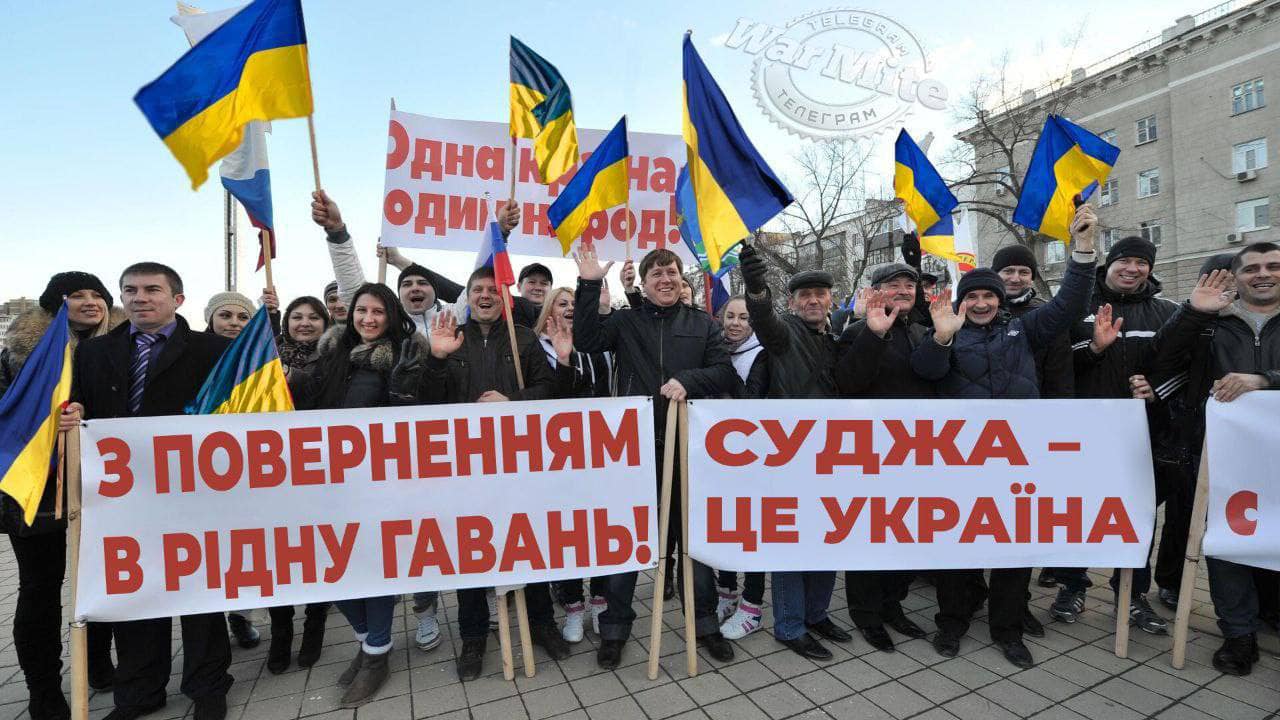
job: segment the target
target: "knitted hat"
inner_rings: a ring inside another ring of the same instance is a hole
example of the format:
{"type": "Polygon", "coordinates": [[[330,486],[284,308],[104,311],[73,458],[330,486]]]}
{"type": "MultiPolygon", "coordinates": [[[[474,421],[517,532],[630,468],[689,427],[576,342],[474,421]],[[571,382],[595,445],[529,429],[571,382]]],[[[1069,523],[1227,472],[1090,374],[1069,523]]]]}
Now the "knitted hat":
{"type": "Polygon", "coordinates": [[[1199,270],[1199,274],[1204,275],[1208,274],[1216,270],[1230,270],[1234,257],[1235,259],[1236,253],[1221,253],[1207,258],[1199,270]]]}
{"type": "Polygon", "coordinates": [[[1156,254],[1156,245],[1138,236],[1128,236],[1116,242],[1106,256],[1106,267],[1121,258],[1139,258],[1147,261],[1149,265],[1154,265],[1156,254]]]}
{"type": "Polygon", "coordinates": [[[415,276],[424,277],[430,284],[430,278],[429,271],[422,266],[415,263],[409,265],[401,271],[397,280],[396,289],[402,284],[405,278],[415,276]]]}
{"type": "Polygon", "coordinates": [[[321,295],[322,300],[326,298],[331,293],[337,293],[338,289],[338,284],[336,280],[332,281],[326,285],[324,290],[321,295]]]}
{"type": "Polygon", "coordinates": [[[957,286],[956,301],[957,307],[965,298],[968,293],[975,290],[983,289],[992,291],[999,299],[1001,304],[1005,304],[1006,296],[1003,282],[995,271],[989,268],[977,268],[962,275],[957,286]]]}
{"type": "Polygon", "coordinates": [[[56,314],[61,306],[65,297],[81,290],[93,290],[101,295],[109,309],[113,304],[113,298],[99,278],[93,274],[77,271],[70,271],[56,274],[51,278],[39,299],[39,306],[50,314],[56,314]]]}
{"type": "Polygon", "coordinates": [[[1021,266],[1030,268],[1033,278],[1038,277],[1038,265],[1034,254],[1031,249],[1023,245],[1017,244],[1000,248],[994,255],[990,268],[997,273],[1008,266],[1021,266]]]}
{"type": "Polygon", "coordinates": [[[244,309],[251,315],[256,312],[256,307],[252,300],[242,294],[235,292],[221,292],[212,296],[204,310],[204,316],[206,323],[210,322],[214,313],[221,308],[227,306],[236,306],[244,309]]]}

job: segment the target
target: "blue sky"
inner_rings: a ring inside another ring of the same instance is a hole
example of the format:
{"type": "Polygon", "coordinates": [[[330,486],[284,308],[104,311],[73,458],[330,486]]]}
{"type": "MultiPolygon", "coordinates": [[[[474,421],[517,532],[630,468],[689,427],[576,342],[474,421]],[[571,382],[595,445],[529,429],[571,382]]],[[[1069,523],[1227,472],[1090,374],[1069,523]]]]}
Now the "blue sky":
{"type": "MultiPolygon", "coordinates": [[[[462,119],[506,120],[507,36],[513,32],[553,62],[571,83],[578,127],[608,128],[625,112],[632,131],[680,132],[680,40],[686,27],[763,155],[785,176],[802,141],[775,128],[751,100],[749,55],[718,45],[741,17],[781,25],[797,13],[832,6],[826,3],[728,2],[503,2],[469,3],[304,1],[309,39],[321,177],[362,246],[367,274],[377,270],[372,248],[379,226],[389,97],[404,111],[462,119]]],[[[0,120],[0,300],[40,294],[50,274],[71,268],[95,272],[110,286],[129,262],[148,259],[171,263],[187,280],[187,318],[194,318],[222,281],[222,192],[215,176],[193,193],[180,167],[152,132],[130,98],[183,53],[186,39],[172,22],[173,2],[142,0],[108,4],[0,1],[0,55],[6,93],[0,120]]],[[[953,100],[1006,49],[1030,82],[1097,60],[1171,26],[1176,17],[1208,9],[1210,2],[1118,3],[1111,1],[962,3],[873,1],[858,6],[885,13],[906,27],[929,49],[953,100]],[[1064,37],[1083,23],[1084,38],[1073,54],[1062,46],[1064,37]]],[[[281,255],[276,265],[276,284],[283,298],[319,293],[331,275],[322,233],[309,220],[311,169],[305,120],[276,122],[269,140],[274,200],[281,255]]],[[[920,111],[908,124],[917,138],[932,129],[942,137],[932,156],[957,128],[948,111],[920,111]]],[[[460,276],[472,267],[471,255],[415,250],[410,257],[460,276]]],[[[241,273],[242,289],[255,298],[263,280],[241,273]]],[[[552,267],[567,282],[571,263],[557,260],[552,267]]],[[[213,11],[236,3],[208,0],[199,6],[213,11]]],[[[885,171],[893,162],[887,144],[881,152],[885,171]]]]}

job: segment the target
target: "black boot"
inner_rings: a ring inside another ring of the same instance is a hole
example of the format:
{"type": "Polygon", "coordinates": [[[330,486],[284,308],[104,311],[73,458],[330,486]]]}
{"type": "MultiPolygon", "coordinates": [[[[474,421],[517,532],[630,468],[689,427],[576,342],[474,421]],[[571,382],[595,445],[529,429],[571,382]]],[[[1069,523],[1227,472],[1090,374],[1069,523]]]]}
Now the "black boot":
{"type": "Polygon", "coordinates": [[[478,679],[481,675],[486,643],[486,637],[463,639],[461,651],[456,664],[458,679],[463,682],[478,679]]]}
{"type": "Polygon", "coordinates": [[[604,669],[609,670],[615,669],[619,666],[624,646],[626,641],[614,639],[603,639],[597,651],[597,662],[598,666],[604,669]]]}
{"type": "Polygon", "coordinates": [[[303,636],[298,655],[297,660],[299,667],[312,667],[318,660],[322,651],[328,613],[329,603],[318,603],[307,606],[303,629],[303,636]]]}
{"type": "Polygon", "coordinates": [[[277,675],[283,673],[290,665],[292,642],[294,633],[292,624],[273,623],[271,629],[271,640],[269,646],[266,666],[269,672],[277,675]]]}
{"type": "Polygon", "coordinates": [[[55,686],[41,690],[32,690],[28,706],[29,717],[33,720],[70,720],[71,712],[68,703],[59,686],[55,686]]]}
{"type": "Polygon", "coordinates": [[[1213,667],[1222,673],[1235,676],[1245,676],[1251,674],[1253,665],[1258,661],[1260,656],[1257,643],[1256,633],[1238,637],[1226,638],[1221,646],[1214,654],[1212,658],[1213,667]]]}
{"type": "Polygon", "coordinates": [[[362,666],[341,698],[342,705],[347,706],[360,705],[372,698],[386,682],[389,677],[389,651],[376,654],[365,653],[365,658],[362,666]]]}
{"type": "Polygon", "coordinates": [[[243,614],[232,612],[227,615],[228,624],[237,643],[242,649],[252,649],[260,643],[260,636],[258,632],[243,614]]]}

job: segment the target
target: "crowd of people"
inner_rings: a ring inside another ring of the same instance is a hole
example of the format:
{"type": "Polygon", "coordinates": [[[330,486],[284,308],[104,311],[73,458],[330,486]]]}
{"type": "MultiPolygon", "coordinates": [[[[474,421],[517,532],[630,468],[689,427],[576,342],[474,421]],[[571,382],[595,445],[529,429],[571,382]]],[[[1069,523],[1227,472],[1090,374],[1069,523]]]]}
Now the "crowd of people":
{"type": "MultiPolygon", "coordinates": [[[[461,285],[387,247],[378,251],[399,273],[394,289],[368,281],[336,203],[322,192],[313,196],[312,216],[325,232],[335,277],[319,297],[297,296],[281,311],[273,290],[258,299],[277,317],[279,352],[297,408],[310,409],[636,395],[655,397],[655,441],[661,454],[667,403],[693,398],[797,398],[932,399],[1140,398],[1146,402],[1157,496],[1166,513],[1155,566],[1136,570],[1129,606],[1131,624],[1148,633],[1167,633],[1167,622],[1147,601],[1153,577],[1163,606],[1176,609],[1207,398],[1230,401],[1248,391],[1280,387],[1280,246],[1263,242],[1208,259],[1190,300],[1181,304],[1160,297],[1161,284],[1152,274],[1157,248],[1139,237],[1120,239],[1097,265],[1095,213],[1085,204],[1071,225],[1072,251],[1060,289],[1051,299],[1038,296],[1036,256],[1021,245],[1000,249],[990,264],[960,276],[955,292],[920,273],[918,246],[904,248],[904,262],[878,266],[851,312],[833,314],[833,276],[821,269],[795,273],[784,288],[769,287],[766,259],[749,244],[739,254],[743,294],[729,299],[716,318],[693,305],[681,259],[661,248],[620,269],[625,300],[612,303],[606,278],[610,268],[588,248],[577,254],[577,287],[556,287],[550,269],[537,263],[522,268],[509,322],[492,268],[478,268],[461,285]]],[[[120,306],[97,276],[77,271],[55,274],[35,309],[12,323],[0,361],[0,394],[6,389],[65,300],[75,349],[72,399],[60,421],[64,430],[85,419],[181,414],[227,346],[247,324],[259,304],[238,293],[218,293],[204,307],[205,330],[194,330],[177,311],[186,301],[179,273],[159,263],[138,262],[119,275],[120,306]]],[[[1011,664],[1027,669],[1036,661],[1022,637],[1043,637],[1045,627],[1029,606],[1031,567],[937,571],[848,571],[845,576],[849,622],[877,651],[894,652],[896,637],[929,637],[902,609],[910,585],[919,576],[934,585],[938,604],[931,644],[941,656],[957,656],[974,615],[986,604],[992,640],[1011,664]]],[[[12,630],[34,720],[70,717],[59,679],[66,524],[55,518],[55,483],[49,482],[34,525],[27,525],[12,498],[0,500],[0,518],[17,558],[20,587],[12,630]]],[[[619,667],[634,623],[637,572],[525,587],[531,640],[553,659],[565,659],[590,627],[600,640],[595,659],[602,668],[619,667]]],[[[171,661],[171,618],[89,625],[89,683],[115,694],[111,720],[137,718],[164,706],[171,661]]],[[[1224,640],[1212,663],[1223,673],[1247,675],[1258,658],[1257,633],[1263,622],[1275,625],[1279,595],[1274,574],[1210,558],[1210,590],[1224,640]]],[[[233,640],[247,649],[261,640],[244,613],[182,616],[182,692],[193,700],[196,720],[224,718],[233,640]]],[[[733,659],[734,643],[762,627],[766,574],[721,572],[694,561],[693,598],[697,644],[719,662],[733,659]]],[[[829,613],[836,572],[769,572],[774,638],[804,658],[831,659],[826,642],[851,643],[855,637],[829,613]]],[[[348,707],[372,699],[387,681],[396,595],[336,602],[359,647],[340,680],[348,707]]],[[[294,657],[294,607],[272,607],[267,669],[273,673],[316,663],[322,651],[329,603],[307,605],[301,642],[294,657]]],[[[495,611],[493,589],[458,590],[458,678],[480,678],[495,611]]],[[[1085,611],[1088,576],[1084,568],[1046,568],[1035,581],[1058,591],[1048,615],[1071,624],[1085,611]]],[[[441,644],[436,592],[414,593],[415,646],[429,652],[441,644]]],[[[498,212],[505,233],[520,221],[514,202],[498,212]]],[[[668,565],[681,550],[680,523],[671,523],[668,565]]]]}

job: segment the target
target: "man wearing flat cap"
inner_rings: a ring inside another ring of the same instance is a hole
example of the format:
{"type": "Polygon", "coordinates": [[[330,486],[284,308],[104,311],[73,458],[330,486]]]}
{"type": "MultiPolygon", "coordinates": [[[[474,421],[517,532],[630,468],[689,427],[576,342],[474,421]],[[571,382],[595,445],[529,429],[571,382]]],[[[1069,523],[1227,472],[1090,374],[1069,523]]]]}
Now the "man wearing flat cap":
{"type": "MultiPolygon", "coordinates": [[[[788,313],[780,317],[774,312],[771,292],[766,280],[767,269],[763,258],[748,244],[740,253],[740,268],[746,290],[746,303],[753,331],[767,353],[770,378],[766,398],[833,398],[838,396],[832,371],[837,351],[837,339],[831,332],[829,318],[834,280],[831,274],[822,270],[809,270],[794,275],[788,283],[788,313]]],[[[772,572],[772,597],[775,621],[775,638],[803,657],[829,660],[833,655],[813,634],[836,642],[847,643],[852,639],[850,634],[829,618],[827,612],[835,582],[835,572],[772,572]]]]}

